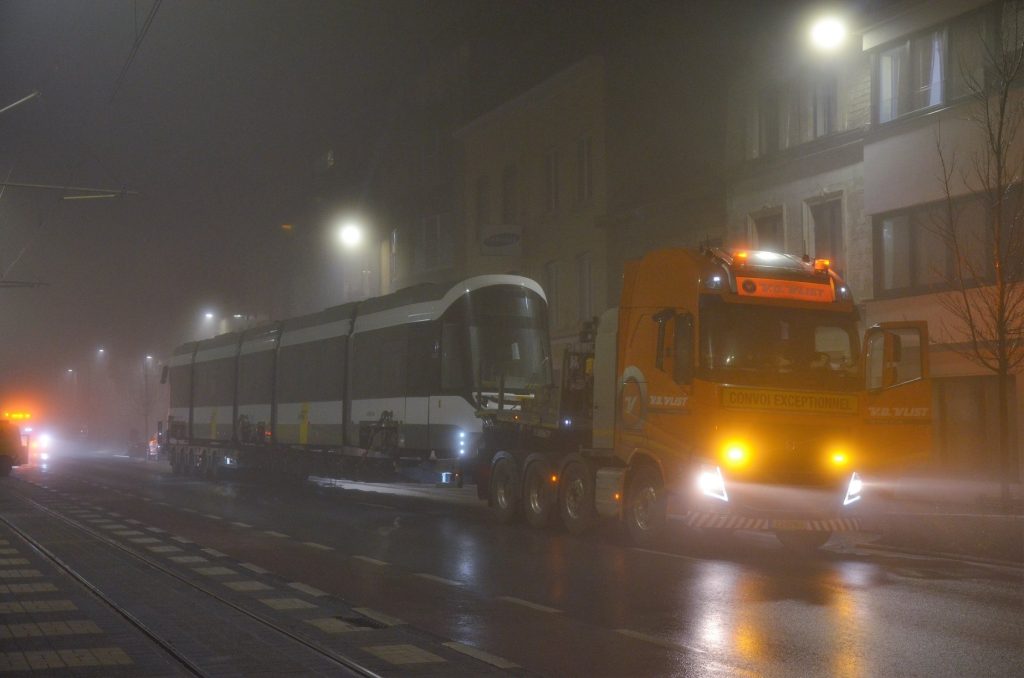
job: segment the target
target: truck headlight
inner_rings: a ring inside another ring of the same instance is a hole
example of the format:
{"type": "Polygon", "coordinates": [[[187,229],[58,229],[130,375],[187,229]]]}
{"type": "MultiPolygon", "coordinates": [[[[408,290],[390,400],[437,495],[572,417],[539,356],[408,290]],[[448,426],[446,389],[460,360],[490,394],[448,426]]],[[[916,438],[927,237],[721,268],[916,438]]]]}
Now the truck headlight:
{"type": "Polygon", "coordinates": [[[860,500],[862,496],[863,483],[858,473],[854,472],[851,476],[843,505],[846,506],[860,500]]]}
{"type": "Polygon", "coordinates": [[[701,491],[704,495],[728,502],[728,498],[720,468],[716,466],[702,465],[698,477],[698,484],[701,491]]]}

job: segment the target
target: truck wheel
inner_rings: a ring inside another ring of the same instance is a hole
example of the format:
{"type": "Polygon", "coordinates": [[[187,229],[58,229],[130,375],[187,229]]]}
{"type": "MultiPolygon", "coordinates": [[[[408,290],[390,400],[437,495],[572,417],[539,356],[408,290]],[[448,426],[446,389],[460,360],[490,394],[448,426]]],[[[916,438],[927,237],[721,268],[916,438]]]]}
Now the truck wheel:
{"type": "Polygon", "coordinates": [[[831,536],[831,531],[781,531],[776,531],[776,537],[786,549],[796,552],[805,553],[815,551],[825,544],[831,536]]]}
{"type": "Polygon", "coordinates": [[[647,547],[656,545],[664,536],[666,521],[666,500],[663,482],[659,471],[653,466],[643,465],[634,473],[629,485],[625,515],[628,531],[631,539],[636,546],[647,547]]]}
{"type": "Polygon", "coordinates": [[[595,520],[594,495],[594,487],[592,475],[583,463],[574,461],[569,463],[563,471],[560,486],[559,506],[563,524],[570,533],[579,535],[584,533],[591,528],[595,520]]]}
{"type": "Polygon", "coordinates": [[[514,522],[518,516],[520,507],[520,495],[517,469],[514,460],[506,457],[498,461],[492,470],[491,483],[491,494],[493,507],[499,522],[506,524],[514,522]]]}
{"type": "Polygon", "coordinates": [[[536,528],[543,528],[549,524],[555,499],[552,483],[550,481],[550,469],[547,463],[539,460],[529,464],[524,475],[523,486],[523,508],[526,519],[529,525],[536,528]]]}

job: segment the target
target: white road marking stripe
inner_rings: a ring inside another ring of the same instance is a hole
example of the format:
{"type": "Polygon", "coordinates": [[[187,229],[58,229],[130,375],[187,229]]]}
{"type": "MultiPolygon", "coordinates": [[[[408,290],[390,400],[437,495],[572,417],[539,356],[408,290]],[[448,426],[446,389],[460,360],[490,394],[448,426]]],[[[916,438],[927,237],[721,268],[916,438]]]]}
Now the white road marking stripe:
{"type": "Polygon", "coordinates": [[[212,514],[208,514],[204,513],[203,516],[214,520],[222,520],[224,519],[220,516],[212,514]]]}
{"type": "Polygon", "coordinates": [[[266,569],[254,564],[248,563],[240,563],[240,567],[244,568],[252,572],[259,574],[268,574],[269,570],[266,569]]]}
{"type": "Polygon", "coordinates": [[[388,562],[361,555],[355,555],[351,558],[357,560],[380,566],[386,566],[390,564],[388,562]]]}
{"type": "Polygon", "coordinates": [[[316,588],[300,582],[292,582],[287,585],[294,589],[312,596],[315,597],[321,597],[329,595],[328,593],[316,588]]]}
{"type": "Polygon", "coordinates": [[[698,560],[697,558],[661,551],[636,547],[631,547],[630,550],[637,552],[663,556],[683,560],[698,560]]]}
{"type": "Polygon", "coordinates": [[[685,644],[673,642],[659,637],[628,629],[621,628],[614,630],[619,634],[672,650],[684,650],[703,654],[705,651],[685,644]]]}
{"type": "Polygon", "coordinates": [[[486,652],[477,648],[462,643],[451,641],[453,642],[444,642],[443,645],[455,651],[469,656],[501,669],[508,669],[519,668],[519,666],[501,657],[486,652]]]}
{"type": "Polygon", "coordinates": [[[221,552],[211,548],[203,548],[201,550],[211,556],[216,557],[226,557],[227,554],[221,552]]]}
{"type": "Polygon", "coordinates": [[[334,550],[334,548],[330,546],[325,545],[314,542],[303,542],[303,544],[312,548],[323,550],[334,550]]]}
{"type": "Polygon", "coordinates": [[[453,586],[463,586],[463,582],[456,581],[428,573],[415,573],[415,576],[432,581],[453,586]]]}
{"type": "Polygon", "coordinates": [[[546,606],[516,597],[508,596],[498,596],[496,599],[519,605],[532,609],[549,613],[561,613],[559,609],[546,606]]]}
{"type": "Polygon", "coordinates": [[[371,608],[362,607],[360,608],[353,608],[354,611],[370,619],[386,626],[395,626],[405,624],[405,622],[399,619],[374,610],[371,608]]]}
{"type": "Polygon", "coordinates": [[[232,525],[243,528],[250,528],[253,526],[243,522],[231,522],[232,525]]]}
{"type": "Polygon", "coordinates": [[[288,538],[289,535],[282,533],[270,530],[262,532],[266,535],[277,538],[288,538]]]}

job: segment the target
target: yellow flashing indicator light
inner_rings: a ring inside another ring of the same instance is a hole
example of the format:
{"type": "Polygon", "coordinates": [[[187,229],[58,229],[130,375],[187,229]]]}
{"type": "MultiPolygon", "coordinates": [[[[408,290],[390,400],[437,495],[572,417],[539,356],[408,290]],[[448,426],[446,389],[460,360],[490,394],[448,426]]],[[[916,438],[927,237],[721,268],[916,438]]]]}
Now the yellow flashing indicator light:
{"type": "Polygon", "coordinates": [[[556,474],[552,474],[550,478],[551,482],[553,483],[557,483],[558,479],[558,477],[556,474]]]}
{"type": "Polygon", "coordinates": [[[14,421],[23,421],[31,419],[31,414],[27,412],[12,412],[4,411],[4,418],[14,421]]]}
{"type": "Polygon", "coordinates": [[[834,451],[830,456],[830,460],[833,465],[838,466],[845,466],[849,461],[849,456],[846,452],[842,451],[834,451]]]}
{"type": "Polygon", "coordinates": [[[746,465],[750,460],[750,448],[744,441],[738,440],[733,440],[726,443],[723,448],[723,454],[725,462],[730,467],[737,468],[746,465]]]}
{"type": "Polygon", "coordinates": [[[830,259],[814,259],[814,270],[821,272],[827,271],[830,267],[831,264],[830,259]]]}

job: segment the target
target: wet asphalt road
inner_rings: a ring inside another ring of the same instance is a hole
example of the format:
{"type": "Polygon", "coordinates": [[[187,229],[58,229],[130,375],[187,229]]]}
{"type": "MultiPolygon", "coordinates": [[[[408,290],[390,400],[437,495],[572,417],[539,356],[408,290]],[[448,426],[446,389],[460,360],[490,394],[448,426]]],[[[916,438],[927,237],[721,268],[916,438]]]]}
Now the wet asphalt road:
{"type": "Polygon", "coordinates": [[[948,559],[885,553],[837,540],[818,556],[806,559],[783,551],[770,536],[746,535],[714,541],[678,530],[664,551],[637,550],[609,530],[581,539],[558,531],[499,526],[468,491],[432,490],[387,494],[314,483],[286,486],[240,479],[215,483],[172,476],[167,465],[94,454],[75,457],[58,451],[46,467],[16,469],[14,478],[31,479],[91,501],[334,594],[352,604],[380,610],[440,638],[462,642],[508,660],[535,675],[638,676],[672,675],[1017,676],[1024,665],[1024,570],[948,559]]]}

